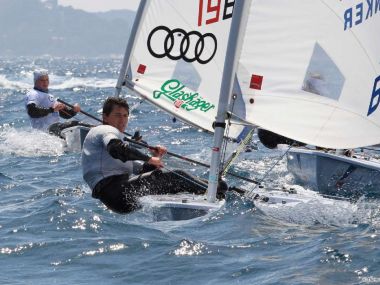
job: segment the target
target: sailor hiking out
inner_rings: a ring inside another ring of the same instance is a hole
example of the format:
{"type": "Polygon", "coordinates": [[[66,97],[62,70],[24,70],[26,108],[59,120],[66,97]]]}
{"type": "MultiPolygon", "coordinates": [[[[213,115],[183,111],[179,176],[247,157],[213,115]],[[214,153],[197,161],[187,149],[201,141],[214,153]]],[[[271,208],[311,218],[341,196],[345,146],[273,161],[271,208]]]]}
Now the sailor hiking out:
{"type": "Polygon", "coordinates": [[[124,141],[124,131],[128,123],[129,107],[125,99],[118,97],[108,97],[103,106],[103,124],[92,128],[85,139],[82,152],[82,159],[83,177],[91,189],[93,197],[99,199],[110,209],[119,213],[127,213],[139,208],[138,198],[146,195],[167,194],[175,194],[181,192],[186,192],[203,195],[208,184],[180,170],[170,171],[161,170],[163,166],[162,158],[167,152],[166,147],[160,146],[153,147],[150,155],[144,154],[130,144],[124,141]]]}

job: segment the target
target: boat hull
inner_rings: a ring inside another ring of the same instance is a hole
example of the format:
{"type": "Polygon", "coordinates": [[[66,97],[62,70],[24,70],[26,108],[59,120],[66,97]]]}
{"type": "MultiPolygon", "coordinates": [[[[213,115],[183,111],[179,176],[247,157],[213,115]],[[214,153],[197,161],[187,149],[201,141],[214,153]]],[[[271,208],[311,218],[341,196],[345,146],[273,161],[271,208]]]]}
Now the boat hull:
{"type": "Polygon", "coordinates": [[[140,198],[140,202],[144,211],[150,211],[156,220],[159,221],[171,220],[169,221],[187,220],[203,216],[210,213],[220,209],[224,205],[224,201],[219,201],[215,203],[210,203],[206,201],[206,197],[204,196],[188,194],[179,194],[173,195],[167,194],[169,195],[151,195],[140,198]]]}
{"type": "Polygon", "coordinates": [[[380,165],[377,163],[357,158],[313,150],[299,149],[293,149],[288,153],[287,160],[287,165],[288,169],[294,176],[297,183],[310,188],[323,194],[344,197],[356,198],[364,195],[367,197],[380,197],[380,165]]]}
{"type": "Polygon", "coordinates": [[[89,127],[78,125],[79,126],[75,126],[64,129],[61,132],[61,136],[64,137],[66,144],[67,149],[70,151],[77,152],[81,151],[83,144],[84,140],[90,129],[89,127]]]}

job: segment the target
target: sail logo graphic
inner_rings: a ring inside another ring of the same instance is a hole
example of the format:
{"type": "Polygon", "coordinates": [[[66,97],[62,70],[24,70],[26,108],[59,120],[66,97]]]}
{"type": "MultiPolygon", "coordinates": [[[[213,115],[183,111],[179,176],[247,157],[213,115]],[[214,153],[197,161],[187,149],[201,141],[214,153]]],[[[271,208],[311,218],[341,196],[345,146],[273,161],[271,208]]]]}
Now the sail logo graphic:
{"type": "Polygon", "coordinates": [[[380,103],[380,76],[378,76],[375,80],[373,90],[369,107],[368,111],[367,116],[371,115],[377,108],[380,103]]]}
{"type": "Polygon", "coordinates": [[[210,110],[215,108],[215,105],[208,102],[203,98],[196,92],[193,93],[186,90],[186,86],[182,84],[179,80],[173,79],[165,81],[161,87],[161,90],[155,90],[153,93],[153,99],[160,99],[162,95],[168,99],[173,102],[174,106],[177,108],[181,108],[187,111],[199,110],[203,112],[207,112],[210,110]]]}
{"type": "Polygon", "coordinates": [[[353,7],[346,9],[344,13],[344,30],[346,30],[352,28],[354,24],[355,26],[359,25],[363,23],[363,21],[367,20],[373,16],[375,14],[380,13],[380,0],[367,0],[362,2],[361,2],[356,5],[353,7]]]}
{"type": "Polygon", "coordinates": [[[158,26],[151,31],[147,40],[147,46],[151,55],[157,58],[162,58],[167,57],[172,60],[178,60],[182,59],[185,61],[190,63],[196,61],[201,64],[206,64],[212,60],[216,53],[217,49],[217,40],[214,34],[210,33],[201,34],[200,32],[196,31],[186,32],[185,30],[178,28],[171,30],[165,26],[158,26]]]}

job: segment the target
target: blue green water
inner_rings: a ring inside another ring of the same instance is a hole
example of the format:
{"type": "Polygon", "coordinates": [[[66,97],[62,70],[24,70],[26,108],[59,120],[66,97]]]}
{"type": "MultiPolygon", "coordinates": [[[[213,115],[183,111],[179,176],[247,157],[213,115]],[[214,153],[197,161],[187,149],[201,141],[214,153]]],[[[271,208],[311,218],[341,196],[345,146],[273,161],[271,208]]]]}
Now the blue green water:
{"type": "MultiPolygon", "coordinates": [[[[25,91],[32,86],[32,71],[36,68],[47,68],[51,74],[51,93],[68,102],[79,102],[83,110],[96,115],[106,97],[113,94],[122,58],[74,59],[42,57],[43,58],[0,58],[0,284],[380,284],[380,202],[360,200],[355,205],[345,201],[330,201],[321,199],[291,207],[286,205],[276,208],[257,206],[236,196],[229,197],[225,207],[215,213],[189,221],[156,221],[150,212],[142,210],[128,215],[120,215],[110,212],[97,200],[91,198],[90,190],[81,177],[80,153],[67,152],[61,140],[30,129],[24,105],[25,91]]],[[[132,134],[137,128],[149,143],[166,145],[170,151],[208,162],[210,158],[209,150],[210,136],[179,122],[173,123],[171,117],[145,103],[132,113],[128,130],[132,134]]],[[[241,159],[233,169],[241,174],[253,178],[261,177],[282,153],[270,152],[259,145],[259,151],[253,152],[248,159],[241,159]]],[[[274,187],[293,184],[293,179],[286,169],[286,161],[281,161],[264,181],[274,187]]],[[[167,167],[181,167],[201,176],[206,175],[206,170],[174,159],[166,158],[167,167]]],[[[124,90],[123,94],[132,104],[138,100],[136,95],[124,90]]],[[[254,186],[234,180],[229,182],[249,190],[254,186]]],[[[82,114],[78,119],[88,120],[82,114]]],[[[309,190],[298,187],[300,192],[309,190]]]]}

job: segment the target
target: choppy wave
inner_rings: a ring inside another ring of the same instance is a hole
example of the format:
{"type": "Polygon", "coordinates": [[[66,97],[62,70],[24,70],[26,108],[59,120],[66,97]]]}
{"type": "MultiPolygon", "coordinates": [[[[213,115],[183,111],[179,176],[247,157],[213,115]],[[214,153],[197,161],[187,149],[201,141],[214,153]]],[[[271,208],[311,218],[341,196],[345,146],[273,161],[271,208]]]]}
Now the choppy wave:
{"type": "Polygon", "coordinates": [[[59,84],[52,84],[50,88],[51,89],[59,90],[68,89],[74,89],[79,88],[77,89],[86,88],[110,88],[115,87],[116,83],[116,79],[108,79],[86,78],[71,78],[66,80],[59,84]]]}
{"type": "Polygon", "coordinates": [[[12,155],[24,157],[53,156],[62,155],[65,149],[65,145],[63,140],[57,137],[53,136],[41,131],[28,129],[17,129],[10,127],[6,126],[2,126],[0,129],[0,154],[8,155],[12,155]]]}
{"type": "MultiPolygon", "coordinates": [[[[91,88],[111,88],[115,86],[117,80],[108,78],[103,79],[99,78],[89,78],[69,77],[71,78],[55,76],[50,76],[50,89],[55,90],[60,90],[71,89],[76,91],[76,89],[91,88]]],[[[24,89],[22,90],[33,88],[32,80],[28,75],[28,82],[25,82],[25,78],[22,80],[15,80],[9,79],[5,76],[0,74],[0,88],[15,90],[24,89]]]]}
{"type": "Polygon", "coordinates": [[[357,222],[357,212],[358,208],[356,204],[353,204],[348,201],[334,200],[317,195],[309,196],[311,195],[298,195],[300,202],[296,203],[288,203],[273,205],[262,202],[257,203],[257,207],[267,215],[287,222],[305,225],[314,225],[319,224],[333,226],[341,226],[353,224],[357,222]]]}
{"type": "Polygon", "coordinates": [[[0,172],[0,183],[7,182],[5,181],[10,181],[13,180],[9,177],[0,172]]]}
{"type": "Polygon", "coordinates": [[[0,88],[11,89],[28,89],[32,87],[32,84],[30,84],[20,81],[15,81],[7,79],[6,76],[2,75],[0,75],[0,88]]]}

